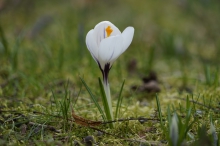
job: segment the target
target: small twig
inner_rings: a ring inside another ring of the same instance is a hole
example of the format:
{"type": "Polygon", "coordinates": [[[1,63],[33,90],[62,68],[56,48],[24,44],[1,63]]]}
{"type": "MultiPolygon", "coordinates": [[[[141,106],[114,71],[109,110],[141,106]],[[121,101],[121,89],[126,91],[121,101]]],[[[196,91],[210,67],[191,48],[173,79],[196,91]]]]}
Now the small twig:
{"type": "MultiPolygon", "coordinates": [[[[110,121],[101,122],[101,124],[106,124],[119,122],[132,121],[139,121],[140,123],[144,123],[148,121],[159,121],[159,119],[151,118],[139,117],[137,118],[131,118],[125,119],[121,119],[110,121]]],[[[47,114],[41,112],[35,111],[33,111],[34,114],[38,114],[50,116],[58,118],[63,118],[62,116],[47,114]]],[[[2,112],[16,112],[18,111],[8,110],[0,110],[0,114],[2,112]]],[[[74,120],[74,119],[68,119],[68,121],[76,122],[74,120]]]]}
{"type": "MultiPolygon", "coordinates": [[[[34,114],[38,114],[42,115],[51,116],[57,118],[59,118],[63,119],[63,117],[61,116],[49,114],[41,113],[43,112],[33,111],[34,114]]],[[[74,121],[72,119],[68,119],[68,121],[74,121]]]]}
{"type": "MultiPolygon", "coordinates": [[[[210,106],[205,105],[199,102],[192,100],[188,100],[191,102],[204,107],[208,109],[210,109],[214,111],[219,112],[219,110],[217,110],[214,108],[210,106]]],[[[177,99],[181,100],[186,101],[186,99],[178,97],[174,97],[177,99]]]]}
{"type": "Polygon", "coordinates": [[[159,119],[149,118],[139,117],[137,118],[131,118],[125,119],[121,119],[110,121],[102,122],[102,124],[114,123],[118,122],[133,121],[139,121],[141,124],[146,122],[149,121],[159,121],[159,119]]]}

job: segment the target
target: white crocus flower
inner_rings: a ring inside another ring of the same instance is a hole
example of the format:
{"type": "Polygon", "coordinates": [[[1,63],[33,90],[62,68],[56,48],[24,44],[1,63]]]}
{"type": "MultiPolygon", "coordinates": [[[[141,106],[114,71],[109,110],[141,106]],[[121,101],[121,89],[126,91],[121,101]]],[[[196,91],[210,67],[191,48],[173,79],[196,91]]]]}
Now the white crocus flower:
{"type": "Polygon", "coordinates": [[[178,118],[176,114],[176,112],[172,117],[172,119],[170,129],[170,136],[172,143],[173,146],[177,146],[178,142],[178,134],[179,136],[178,131],[179,133],[178,124],[178,118]]]}
{"type": "Polygon", "coordinates": [[[108,74],[111,68],[114,61],[128,48],[132,41],[134,33],[134,28],[132,27],[128,27],[121,33],[120,31],[115,25],[108,21],[102,21],[96,25],[94,29],[90,30],[87,34],[86,39],[86,43],[87,47],[91,54],[94,59],[99,66],[100,69],[103,75],[103,83],[107,99],[111,114],[111,118],[112,116],[112,109],[110,91],[108,81],[108,74]]]}

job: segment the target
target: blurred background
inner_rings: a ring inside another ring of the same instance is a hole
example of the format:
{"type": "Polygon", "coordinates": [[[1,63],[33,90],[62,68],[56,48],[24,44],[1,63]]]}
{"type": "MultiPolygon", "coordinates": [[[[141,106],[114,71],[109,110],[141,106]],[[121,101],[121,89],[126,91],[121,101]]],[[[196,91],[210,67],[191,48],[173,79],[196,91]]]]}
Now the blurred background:
{"type": "Polygon", "coordinates": [[[0,0],[0,81],[2,88],[1,94],[8,95],[13,95],[35,99],[43,94],[51,82],[59,81],[61,79],[68,79],[76,83],[80,82],[78,76],[83,76],[87,83],[95,89],[98,84],[97,77],[101,77],[101,73],[86,47],[85,42],[85,38],[88,31],[101,21],[107,20],[112,22],[122,31],[128,26],[134,26],[135,32],[132,44],[128,49],[114,64],[110,74],[110,83],[114,85],[112,90],[118,91],[123,80],[125,78],[128,92],[133,84],[141,85],[141,80],[151,72],[156,73],[159,79],[162,90],[169,90],[173,87],[194,87],[195,82],[206,84],[214,83],[218,75],[219,64],[220,60],[220,1],[216,0],[198,0],[194,1],[180,0],[160,1],[150,0],[146,1],[142,0],[137,1],[131,0],[122,1],[112,0],[53,0],[48,1],[38,0],[0,0]],[[6,88],[3,83],[13,80],[9,87],[6,88]]]}

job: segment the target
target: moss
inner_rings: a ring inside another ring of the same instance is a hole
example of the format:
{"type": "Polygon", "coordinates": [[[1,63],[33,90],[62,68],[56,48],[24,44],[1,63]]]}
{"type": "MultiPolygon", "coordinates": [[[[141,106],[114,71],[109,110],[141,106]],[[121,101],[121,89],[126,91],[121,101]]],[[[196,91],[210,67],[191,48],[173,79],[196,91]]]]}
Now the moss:
{"type": "Polygon", "coordinates": [[[169,134],[169,114],[177,113],[179,119],[183,124],[182,128],[189,128],[188,133],[182,140],[189,145],[201,142],[201,138],[205,137],[206,142],[214,142],[210,133],[211,120],[218,135],[219,132],[220,89],[219,84],[219,35],[218,31],[219,11],[219,4],[215,2],[161,2],[149,1],[135,2],[130,0],[126,2],[114,1],[110,2],[97,0],[89,1],[69,1],[62,2],[58,1],[48,2],[35,1],[31,2],[18,2],[16,8],[14,2],[3,1],[0,10],[1,27],[0,44],[0,126],[0,145],[82,145],[87,144],[85,138],[92,138],[92,144],[103,145],[171,145],[169,134]],[[85,41],[86,33],[96,24],[103,20],[110,20],[122,30],[131,24],[135,29],[134,40],[129,48],[114,64],[109,75],[110,85],[112,93],[114,113],[121,85],[124,79],[126,80],[122,94],[123,100],[118,118],[125,120],[114,123],[115,128],[110,130],[106,124],[95,127],[85,127],[74,122],[72,116],[72,108],[78,116],[95,121],[103,121],[101,116],[81,82],[79,76],[83,77],[100,104],[101,100],[98,85],[98,77],[102,75],[86,48],[85,41]],[[138,90],[138,87],[143,86],[142,79],[150,74],[150,70],[156,72],[158,85],[160,89],[159,97],[162,114],[163,127],[159,121],[155,93],[150,93],[138,90]],[[199,132],[204,124],[208,132],[201,136],[199,132]],[[193,125],[185,125],[188,111],[192,112],[188,121],[193,125]],[[127,69],[131,60],[135,61],[131,69],[127,69]],[[69,108],[66,111],[62,109],[69,104],[69,108]],[[135,84],[136,90],[131,89],[135,84]],[[4,52],[6,46],[7,54],[4,52]]]}

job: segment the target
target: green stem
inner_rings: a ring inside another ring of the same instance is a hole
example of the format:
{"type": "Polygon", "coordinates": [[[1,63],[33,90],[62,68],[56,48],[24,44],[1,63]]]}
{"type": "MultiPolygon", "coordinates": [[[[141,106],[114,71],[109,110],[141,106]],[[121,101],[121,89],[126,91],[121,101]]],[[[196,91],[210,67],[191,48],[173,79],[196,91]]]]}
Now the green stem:
{"type": "Polygon", "coordinates": [[[121,87],[119,95],[117,104],[116,109],[115,115],[115,119],[118,118],[118,115],[120,111],[122,100],[123,99],[122,95],[122,91],[124,86],[125,80],[124,80],[121,87]]]}
{"type": "Polygon", "coordinates": [[[110,112],[111,116],[111,120],[113,120],[113,115],[112,108],[112,104],[110,91],[110,87],[108,81],[106,85],[104,82],[103,86],[104,84],[104,88],[107,100],[110,112]]]}
{"type": "MultiPolygon", "coordinates": [[[[112,106],[110,92],[110,88],[108,82],[102,82],[100,78],[99,79],[99,83],[102,96],[102,100],[106,116],[108,121],[112,121],[113,119],[112,106]]],[[[111,123],[109,124],[110,128],[113,128],[113,124],[111,123]]]]}

